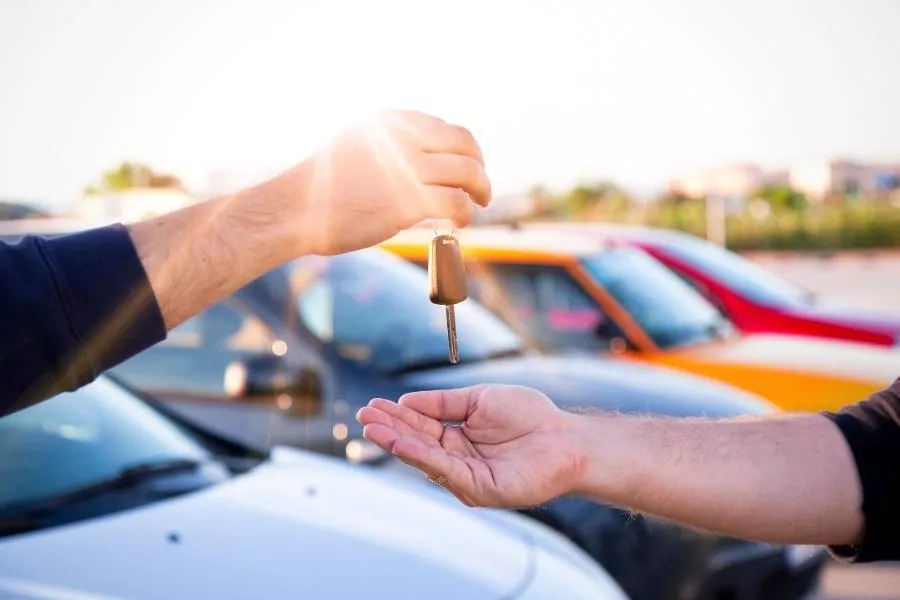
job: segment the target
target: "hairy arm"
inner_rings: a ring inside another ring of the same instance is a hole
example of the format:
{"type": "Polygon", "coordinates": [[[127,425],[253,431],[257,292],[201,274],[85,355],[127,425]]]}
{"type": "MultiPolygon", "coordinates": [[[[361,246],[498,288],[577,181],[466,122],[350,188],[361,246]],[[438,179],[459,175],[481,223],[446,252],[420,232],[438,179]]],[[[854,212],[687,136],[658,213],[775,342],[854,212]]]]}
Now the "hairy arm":
{"type": "Polygon", "coordinates": [[[463,227],[474,218],[475,205],[487,206],[491,193],[479,146],[467,129],[412,111],[386,111],[347,129],[323,148],[284,173],[233,195],[200,203],[157,218],[125,226],[116,224],[48,239],[29,235],[14,244],[0,243],[0,311],[6,317],[0,325],[0,415],[22,409],[60,393],[79,388],[106,371],[165,338],[167,331],[259,276],[296,257],[311,254],[337,254],[372,246],[427,218],[450,220],[463,227]]]}
{"type": "Polygon", "coordinates": [[[280,193],[277,182],[269,182],[266,188],[252,188],[233,195],[194,205],[173,213],[129,226],[130,234],[145,270],[167,329],[171,329],[217,300],[230,294],[256,277],[294,257],[306,254],[311,235],[299,227],[305,223],[315,225],[314,219],[295,218],[294,214],[303,211],[303,195],[280,193]]]}
{"type": "Polygon", "coordinates": [[[837,426],[821,414],[772,415],[721,420],[643,418],[584,414],[571,417],[572,432],[584,460],[576,491],[581,494],[700,528],[738,537],[778,543],[801,543],[831,545],[854,545],[860,543],[863,533],[860,483],[851,450],[837,426]]]}
{"type": "Polygon", "coordinates": [[[849,561],[900,560],[900,384],[899,378],[891,386],[839,411],[816,414],[772,414],[716,419],[635,416],[584,409],[562,409],[540,391],[528,387],[494,384],[406,393],[397,402],[375,398],[357,414],[366,438],[437,480],[467,505],[515,508],[534,506],[563,495],[581,496],[721,534],[775,543],[828,545],[835,555],[849,561]]]}

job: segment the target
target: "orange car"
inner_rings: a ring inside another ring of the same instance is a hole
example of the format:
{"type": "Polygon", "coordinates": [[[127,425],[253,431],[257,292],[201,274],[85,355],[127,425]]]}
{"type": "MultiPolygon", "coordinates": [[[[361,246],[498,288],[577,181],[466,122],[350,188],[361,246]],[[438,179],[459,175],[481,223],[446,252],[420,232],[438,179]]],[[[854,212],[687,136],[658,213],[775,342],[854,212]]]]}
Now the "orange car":
{"type": "MultiPolygon", "coordinates": [[[[717,379],[759,394],[786,410],[802,411],[833,410],[861,399],[893,382],[900,372],[900,354],[871,345],[783,335],[740,334],[711,304],[657,261],[639,249],[602,243],[577,233],[522,231],[501,227],[470,227],[456,233],[464,254],[468,276],[470,297],[486,305],[526,336],[554,352],[607,352],[612,359],[650,362],[717,379]]],[[[432,229],[424,228],[402,232],[381,246],[419,265],[426,267],[432,229]]]]}

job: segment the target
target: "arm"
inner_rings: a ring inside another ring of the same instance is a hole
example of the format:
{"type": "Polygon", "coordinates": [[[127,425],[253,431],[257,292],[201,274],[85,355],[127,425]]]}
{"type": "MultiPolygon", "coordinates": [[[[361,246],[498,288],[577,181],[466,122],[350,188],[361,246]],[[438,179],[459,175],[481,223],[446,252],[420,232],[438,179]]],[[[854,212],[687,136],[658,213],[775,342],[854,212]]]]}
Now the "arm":
{"type": "Polygon", "coordinates": [[[601,416],[576,416],[571,423],[585,459],[585,469],[575,486],[576,492],[643,512],[736,537],[763,540],[775,543],[856,544],[861,539],[862,521],[859,483],[852,455],[838,428],[821,415],[787,415],[774,417],[753,417],[723,421],[668,420],[601,416]]]}
{"type": "Polygon", "coordinates": [[[0,244],[0,308],[3,324],[0,333],[0,416],[87,383],[103,372],[164,338],[167,330],[280,264],[304,254],[336,254],[375,245],[401,230],[428,218],[447,218],[464,227],[474,216],[474,204],[487,205],[491,195],[479,147],[468,131],[430,116],[406,111],[389,111],[344,131],[327,147],[281,175],[233,195],[197,204],[158,218],[128,226],[116,225],[51,239],[27,238],[15,245],[0,244]]]}
{"type": "Polygon", "coordinates": [[[829,544],[834,554],[852,561],[900,559],[900,383],[899,379],[893,386],[839,412],[818,414],[778,414],[718,420],[630,416],[608,413],[563,411],[537,390],[515,386],[494,385],[407,394],[395,402],[377,398],[357,414],[367,438],[442,483],[468,506],[529,507],[565,494],[576,494],[727,535],[777,543],[829,544]]]}

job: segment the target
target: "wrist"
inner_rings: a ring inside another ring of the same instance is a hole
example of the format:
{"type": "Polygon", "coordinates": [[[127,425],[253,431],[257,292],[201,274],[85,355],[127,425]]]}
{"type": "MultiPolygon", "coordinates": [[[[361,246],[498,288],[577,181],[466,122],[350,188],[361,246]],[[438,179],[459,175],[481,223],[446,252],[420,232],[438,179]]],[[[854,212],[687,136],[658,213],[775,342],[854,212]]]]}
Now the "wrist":
{"type": "Polygon", "coordinates": [[[630,488],[634,479],[633,467],[629,460],[629,451],[628,430],[631,424],[631,419],[599,411],[593,412],[565,413],[563,418],[578,466],[572,485],[572,493],[602,501],[617,503],[628,497],[630,488]]]}
{"type": "Polygon", "coordinates": [[[308,254],[315,253],[317,229],[316,219],[310,206],[307,167],[302,165],[241,191],[227,201],[233,204],[244,229],[252,228],[251,234],[260,238],[260,243],[264,244],[277,253],[279,263],[308,254]]]}

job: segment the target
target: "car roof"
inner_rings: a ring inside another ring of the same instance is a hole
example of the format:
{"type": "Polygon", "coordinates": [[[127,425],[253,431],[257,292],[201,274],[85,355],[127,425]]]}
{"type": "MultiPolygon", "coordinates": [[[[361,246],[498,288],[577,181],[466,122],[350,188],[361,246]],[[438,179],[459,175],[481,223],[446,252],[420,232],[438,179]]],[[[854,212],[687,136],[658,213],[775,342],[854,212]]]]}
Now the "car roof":
{"type": "MultiPolygon", "coordinates": [[[[475,250],[481,253],[499,252],[537,256],[550,260],[558,259],[563,260],[583,256],[596,254],[604,248],[596,238],[585,234],[559,233],[547,231],[525,231],[510,227],[498,226],[471,226],[456,230],[452,233],[460,242],[464,253],[475,250]]],[[[427,252],[430,242],[435,236],[434,228],[417,228],[401,231],[382,245],[389,248],[420,246],[423,254],[427,252]]],[[[450,228],[437,228],[438,233],[448,232],[450,228]]]]}

